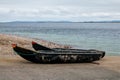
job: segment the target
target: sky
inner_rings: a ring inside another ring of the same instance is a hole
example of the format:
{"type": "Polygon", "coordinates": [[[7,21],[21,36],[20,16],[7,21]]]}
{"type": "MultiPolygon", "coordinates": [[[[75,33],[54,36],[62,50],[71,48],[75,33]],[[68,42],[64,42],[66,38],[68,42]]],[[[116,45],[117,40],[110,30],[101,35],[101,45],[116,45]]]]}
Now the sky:
{"type": "Polygon", "coordinates": [[[75,22],[87,21],[103,21],[120,20],[120,0],[0,0],[0,22],[20,21],[71,21],[75,22]]]}

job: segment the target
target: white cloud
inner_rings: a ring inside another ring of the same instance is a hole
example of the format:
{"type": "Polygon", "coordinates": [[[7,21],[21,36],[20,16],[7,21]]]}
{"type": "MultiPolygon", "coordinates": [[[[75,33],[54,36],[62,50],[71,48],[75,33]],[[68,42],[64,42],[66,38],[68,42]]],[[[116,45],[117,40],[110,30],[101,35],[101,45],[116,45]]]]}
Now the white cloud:
{"type": "MultiPolygon", "coordinates": [[[[120,19],[120,12],[117,8],[113,7],[110,8],[106,7],[98,6],[94,7],[90,5],[86,6],[82,5],[83,6],[74,6],[70,3],[72,2],[71,0],[69,5],[61,5],[57,6],[56,5],[44,6],[43,5],[38,7],[38,5],[36,5],[30,6],[31,3],[25,7],[25,5],[24,5],[21,7],[20,5],[16,6],[18,5],[12,5],[8,3],[7,4],[9,5],[5,5],[5,1],[3,6],[3,3],[0,8],[0,21],[4,21],[21,20],[42,20],[40,21],[45,20],[61,20],[78,21],[95,20],[109,20],[120,19]],[[90,6],[92,7],[89,7],[90,6]]],[[[94,3],[98,4],[95,0],[94,3]]],[[[77,0],[78,3],[76,3],[77,4],[79,4],[79,0],[78,2],[77,0]]],[[[64,2],[63,0],[62,2],[59,3],[61,3],[64,2]]],[[[99,4],[103,4],[102,2],[99,4]]],[[[64,4],[66,3],[66,0],[65,2],[64,4]]],[[[84,0],[86,1],[88,0],[84,0]]],[[[83,0],[82,2],[84,2],[83,0]]],[[[74,5],[75,3],[74,1],[74,5]]],[[[16,3],[18,4],[20,3],[16,3]]],[[[25,4],[24,2],[23,4],[25,4]]]]}
{"type": "Polygon", "coordinates": [[[113,13],[107,12],[95,12],[93,13],[82,13],[81,15],[85,17],[111,17],[115,16],[120,17],[120,13],[118,12],[119,13],[114,12],[116,13],[112,12],[113,13]]]}

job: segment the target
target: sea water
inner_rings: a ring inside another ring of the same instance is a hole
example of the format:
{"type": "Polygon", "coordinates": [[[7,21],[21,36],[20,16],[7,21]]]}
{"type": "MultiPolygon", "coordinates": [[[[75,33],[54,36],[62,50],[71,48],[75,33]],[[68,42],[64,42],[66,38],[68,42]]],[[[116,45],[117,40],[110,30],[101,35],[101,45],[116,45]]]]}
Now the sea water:
{"type": "Polygon", "coordinates": [[[16,22],[12,22],[14,23],[0,23],[0,33],[5,34],[12,34],[21,36],[26,37],[34,38],[43,39],[57,43],[70,45],[74,47],[74,48],[89,49],[96,49],[106,51],[107,55],[120,55],[120,23],[40,23],[38,22],[34,23],[30,22],[32,23],[16,22]]]}

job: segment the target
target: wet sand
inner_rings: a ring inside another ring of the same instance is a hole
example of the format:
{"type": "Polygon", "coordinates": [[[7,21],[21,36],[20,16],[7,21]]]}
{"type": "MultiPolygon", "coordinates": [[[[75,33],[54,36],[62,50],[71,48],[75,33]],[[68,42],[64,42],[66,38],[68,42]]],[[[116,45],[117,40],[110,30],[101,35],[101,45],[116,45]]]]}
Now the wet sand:
{"type": "MultiPolygon", "coordinates": [[[[1,34],[0,36],[0,80],[36,80],[120,80],[120,56],[105,56],[102,60],[91,63],[84,63],[60,64],[36,64],[25,60],[14,53],[11,47],[11,43],[16,43],[21,46],[31,49],[31,45],[29,45],[33,39],[29,39],[13,36],[4,35],[4,38],[1,34]]],[[[63,47],[65,46],[59,45],[56,46],[59,47],[63,47]]],[[[47,45],[46,42],[43,42],[44,46],[45,44],[48,46],[48,44],[47,45]]],[[[49,44],[50,45],[52,45],[52,47],[57,47],[52,44],[49,44]]]]}

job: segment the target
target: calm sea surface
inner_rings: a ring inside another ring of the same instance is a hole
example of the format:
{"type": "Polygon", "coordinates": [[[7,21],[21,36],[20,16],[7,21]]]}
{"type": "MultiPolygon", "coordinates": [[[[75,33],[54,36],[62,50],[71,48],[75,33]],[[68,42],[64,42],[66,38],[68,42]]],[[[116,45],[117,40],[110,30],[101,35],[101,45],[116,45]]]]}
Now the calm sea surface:
{"type": "Polygon", "coordinates": [[[75,48],[90,49],[95,49],[102,50],[106,51],[107,55],[120,55],[120,23],[0,23],[0,33],[9,34],[13,34],[25,37],[45,39],[46,40],[58,43],[63,44],[71,45],[75,47],[75,48]]]}

